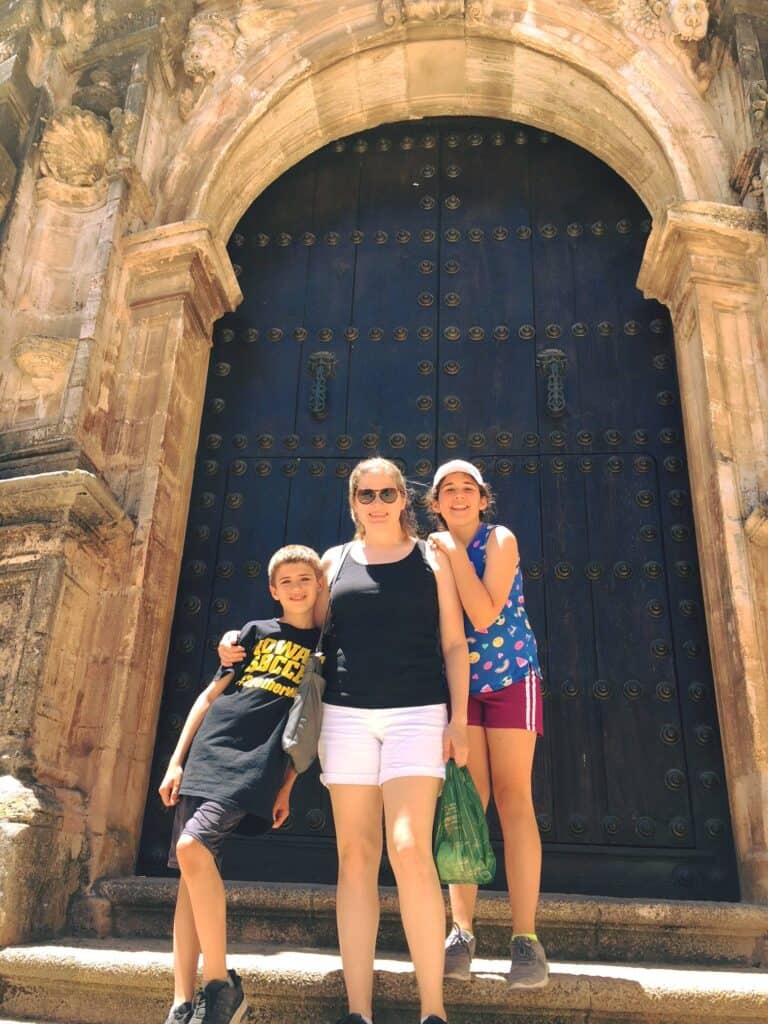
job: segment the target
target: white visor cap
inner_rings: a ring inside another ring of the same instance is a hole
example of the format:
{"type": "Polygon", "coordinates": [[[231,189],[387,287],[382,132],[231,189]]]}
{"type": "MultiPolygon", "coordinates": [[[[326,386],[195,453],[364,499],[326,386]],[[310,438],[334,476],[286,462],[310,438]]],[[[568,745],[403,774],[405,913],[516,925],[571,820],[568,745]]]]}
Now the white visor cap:
{"type": "Polygon", "coordinates": [[[484,486],[484,481],[481,473],[479,469],[468,461],[456,459],[448,462],[440,466],[435,473],[433,480],[433,487],[437,488],[442,480],[448,475],[454,473],[463,473],[469,475],[480,487],[484,486]]]}

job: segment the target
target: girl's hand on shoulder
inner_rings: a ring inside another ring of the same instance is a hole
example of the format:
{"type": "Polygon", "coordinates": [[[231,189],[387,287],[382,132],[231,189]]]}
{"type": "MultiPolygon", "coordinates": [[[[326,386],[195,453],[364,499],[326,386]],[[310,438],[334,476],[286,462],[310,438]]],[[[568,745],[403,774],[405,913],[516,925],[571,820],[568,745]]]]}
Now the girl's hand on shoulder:
{"type": "Polygon", "coordinates": [[[429,535],[427,542],[429,548],[434,552],[439,552],[449,557],[449,558],[459,550],[456,542],[449,531],[439,531],[429,535]]]}
{"type": "Polygon", "coordinates": [[[240,662],[245,658],[246,654],[245,648],[237,644],[239,633],[235,630],[230,630],[223,635],[217,649],[217,653],[221,663],[225,667],[230,667],[240,662]]]}
{"type": "Polygon", "coordinates": [[[158,790],[164,806],[168,807],[175,806],[179,801],[179,791],[183,775],[183,768],[180,766],[174,766],[168,768],[158,790]]]}
{"type": "Polygon", "coordinates": [[[444,731],[443,742],[443,758],[446,763],[450,759],[454,760],[458,767],[462,767],[467,764],[469,752],[468,733],[468,727],[466,723],[459,723],[451,720],[444,731]]]}

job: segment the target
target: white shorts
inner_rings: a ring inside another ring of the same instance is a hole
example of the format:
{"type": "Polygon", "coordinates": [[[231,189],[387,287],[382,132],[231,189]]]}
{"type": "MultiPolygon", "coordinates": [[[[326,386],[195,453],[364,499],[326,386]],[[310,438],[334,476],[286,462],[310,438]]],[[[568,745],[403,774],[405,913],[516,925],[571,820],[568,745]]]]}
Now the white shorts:
{"type": "Polygon", "coordinates": [[[392,779],[411,776],[445,778],[445,765],[443,761],[443,736],[447,723],[447,706],[443,703],[422,706],[382,709],[352,708],[325,704],[318,750],[322,773],[320,778],[324,785],[341,784],[380,785],[392,779]]]}

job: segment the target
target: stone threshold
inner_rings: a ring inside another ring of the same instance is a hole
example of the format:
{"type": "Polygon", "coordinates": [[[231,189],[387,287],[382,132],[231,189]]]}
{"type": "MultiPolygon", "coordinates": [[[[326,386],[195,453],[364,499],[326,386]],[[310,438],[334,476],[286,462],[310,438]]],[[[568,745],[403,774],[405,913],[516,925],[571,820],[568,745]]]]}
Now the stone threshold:
{"type": "MultiPolygon", "coordinates": [[[[451,1024],[522,1022],[545,1024],[587,1024],[625,1021],[640,1024],[696,1024],[721,1020],[730,1024],[764,1024],[768,1014],[768,972],[756,970],[552,962],[550,985],[536,992],[509,992],[504,977],[506,960],[480,959],[474,963],[472,982],[447,982],[446,998],[451,1024]]],[[[168,944],[156,940],[71,940],[8,948],[0,953],[0,1011],[15,1018],[86,1024],[153,1024],[164,1017],[172,990],[172,963],[168,944]]],[[[246,1020],[267,1024],[331,1024],[345,1009],[340,959],[334,950],[292,949],[265,943],[256,947],[234,944],[229,962],[241,975],[251,1008],[246,1020]]],[[[377,959],[375,983],[376,1024],[400,1024],[417,1018],[416,986],[410,962],[404,956],[390,955],[377,959]]]]}
{"type": "MultiPolygon", "coordinates": [[[[546,894],[541,897],[538,916],[538,932],[550,956],[565,961],[721,965],[751,967],[768,966],[768,907],[738,903],[625,899],[546,894]]],[[[325,885],[227,882],[230,935],[234,941],[275,943],[288,946],[332,948],[336,947],[335,888],[325,885]]],[[[95,896],[85,899],[73,917],[75,933],[120,937],[170,938],[176,890],[175,879],[135,877],[100,882],[95,896]]],[[[506,956],[510,932],[508,900],[505,893],[480,892],[476,922],[478,950],[490,957],[506,956]]],[[[396,890],[383,887],[379,949],[404,951],[406,946],[399,920],[396,890]]]]}

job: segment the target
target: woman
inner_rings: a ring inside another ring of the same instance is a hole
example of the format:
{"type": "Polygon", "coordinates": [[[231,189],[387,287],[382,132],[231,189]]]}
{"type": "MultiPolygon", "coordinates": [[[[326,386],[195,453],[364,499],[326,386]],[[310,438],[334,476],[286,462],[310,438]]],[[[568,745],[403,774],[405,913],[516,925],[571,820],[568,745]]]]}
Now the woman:
{"type": "MultiPolygon", "coordinates": [[[[454,460],[439,467],[434,477],[430,504],[443,530],[431,535],[428,545],[449,558],[465,614],[471,666],[469,706],[469,772],[486,807],[493,792],[504,841],[504,856],[512,919],[511,962],[507,980],[512,988],[541,988],[548,984],[548,966],[544,950],[537,937],[535,923],[541,872],[541,845],[532,798],[532,767],[537,736],[543,733],[541,677],[534,634],[526,613],[517,540],[507,527],[490,525],[486,520],[492,496],[478,468],[466,461],[454,460]]],[[[475,943],[472,928],[478,886],[451,885],[450,893],[453,926],[446,943],[445,977],[468,979],[475,943]]]]}
{"type": "MultiPolygon", "coordinates": [[[[349,1012],[338,1024],[372,1024],[373,965],[379,918],[378,874],[382,848],[382,810],[386,828],[387,853],[397,883],[401,914],[419,989],[422,1024],[446,1024],[443,999],[444,943],[444,906],[431,848],[434,814],[446,759],[453,757],[460,766],[466,763],[469,662],[461,606],[447,557],[417,541],[405,482],[397,465],[379,457],[358,463],[349,478],[349,503],[356,534],[350,546],[329,548],[322,559],[329,582],[336,575],[331,596],[331,624],[326,641],[326,693],[319,753],[323,782],[330,791],[338,850],[337,922],[349,1012]],[[453,711],[448,721],[447,698],[453,711]]],[[[318,601],[316,621],[322,621],[328,602],[318,601]]]]}

